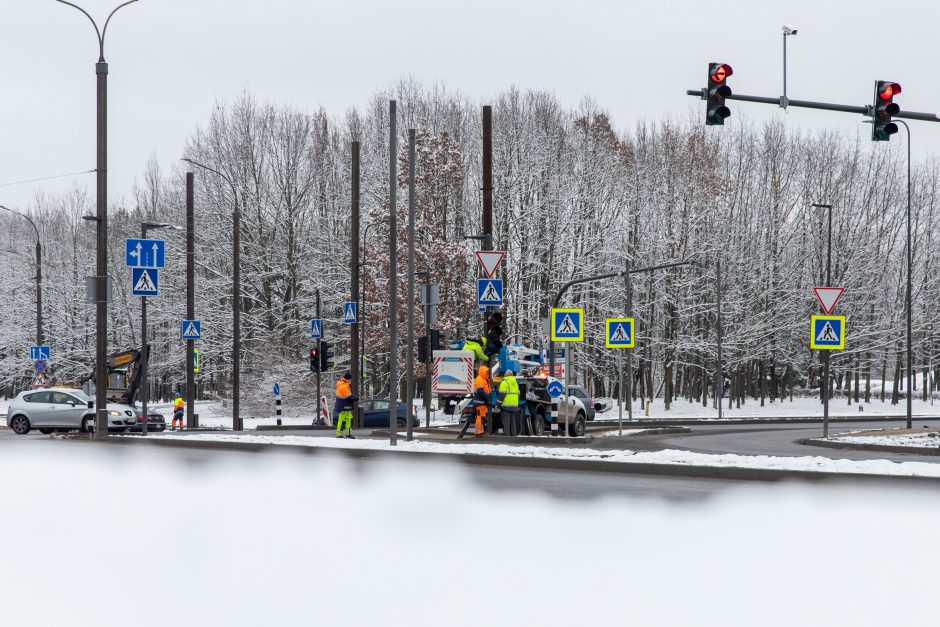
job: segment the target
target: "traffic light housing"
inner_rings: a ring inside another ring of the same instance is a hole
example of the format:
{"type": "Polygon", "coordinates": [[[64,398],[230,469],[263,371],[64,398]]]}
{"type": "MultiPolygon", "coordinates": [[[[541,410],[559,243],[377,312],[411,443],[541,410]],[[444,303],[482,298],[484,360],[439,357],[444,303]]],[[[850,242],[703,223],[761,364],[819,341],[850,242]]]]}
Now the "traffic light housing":
{"type": "MultiPolygon", "coordinates": [[[[418,338],[417,339],[418,363],[429,363],[432,355],[428,353],[428,337],[425,335],[418,338]]],[[[430,332],[431,346],[431,351],[442,349],[440,331],[432,329],[430,332]]]]}
{"type": "Polygon", "coordinates": [[[877,80],[875,84],[873,111],[872,141],[889,141],[891,135],[898,131],[898,125],[891,121],[892,116],[900,112],[899,105],[893,102],[894,96],[901,93],[901,86],[896,82],[877,80]]]}
{"type": "Polygon", "coordinates": [[[335,365],[334,360],[335,350],[332,343],[325,341],[321,341],[320,350],[320,371],[326,371],[332,369],[335,365]]]}
{"type": "Polygon", "coordinates": [[[486,328],[486,345],[483,349],[487,356],[491,357],[497,354],[502,346],[502,315],[498,312],[493,312],[487,315],[485,324],[486,328]]]}
{"type": "Polygon", "coordinates": [[[320,368],[320,354],[317,348],[315,347],[310,349],[309,354],[309,364],[310,370],[314,372],[318,372],[320,368]]]}
{"type": "Polygon", "coordinates": [[[731,115],[730,109],[725,104],[725,99],[732,95],[731,88],[726,84],[727,78],[734,74],[730,65],[712,62],[709,66],[708,73],[706,125],[724,125],[724,119],[731,115]]]}

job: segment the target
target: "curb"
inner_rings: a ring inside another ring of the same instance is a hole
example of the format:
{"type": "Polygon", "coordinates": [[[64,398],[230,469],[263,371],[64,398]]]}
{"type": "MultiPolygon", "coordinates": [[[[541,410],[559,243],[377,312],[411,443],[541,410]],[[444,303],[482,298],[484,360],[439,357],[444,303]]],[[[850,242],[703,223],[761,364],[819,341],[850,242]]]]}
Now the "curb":
{"type": "MultiPolygon", "coordinates": [[[[804,424],[823,424],[823,416],[818,417],[790,417],[768,418],[714,419],[647,419],[631,421],[624,419],[623,424],[625,428],[652,426],[691,425],[745,425],[804,424]]],[[[873,416],[869,415],[864,417],[829,417],[829,423],[906,422],[906,416],[873,416]]],[[[605,427],[618,424],[617,420],[596,420],[587,422],[589,430],[592,425],[605,427]]],[[[940,420],[940,416],[915,416],[913,421],[922,420],[940,420]]]]}
{"type": "Polygon", "coordinates": [[[149,440],[126,437],[110,437],[102,441],[87,439],[63,438],[81,442],[117,445],[159,446],[200,450],[230,450],[246,452],[263,452],[280,451],[308,455],[339,455],[358,460],[391,459],[425,460],[451,463],[458,462],[473,466],[482,466],[589,472],[625,475],[648,475],[689,478],[774,482],[793,480],[821,482],[825,481],[912,482],[935,486],[940,478],[856,473],[843,473],[715,466],[699,466],[676,464],[660,464],[641,462],[612,462],[595,459],[560,459],[529,457],[515,457],[481,454],[453,454],[449,453],[308,447],[246,442],[191,441],[154,438],[149,440]]]}
{"type": "Polygon", "coordinates": [[[940,448],[936,447],[912,447],[871,444],[863,444],[835,441],[830,441],[807,438],[796,440],[796,443],[803,445],[835,449],[846,449],[867,451],[896,453],[901,454],[923,455],[940,456],[940,448]]]}

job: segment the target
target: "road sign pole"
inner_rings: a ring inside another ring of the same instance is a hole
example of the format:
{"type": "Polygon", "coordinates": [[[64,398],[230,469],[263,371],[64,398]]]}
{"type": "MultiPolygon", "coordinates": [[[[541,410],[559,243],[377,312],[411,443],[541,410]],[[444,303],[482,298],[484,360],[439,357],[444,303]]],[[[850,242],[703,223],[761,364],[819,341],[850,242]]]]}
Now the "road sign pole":
{"type": "MultiPolygon", "coordinates": [[[[406,441],[413,441],[413,427],[411,417],[413,411],[414,379],[414,312],[415,290],[415,179],[416,133],[415,129],[409,129],[408,133],[409,141],[409,163],[408,172],[409,178],[408,201],[408,276],[407,317],[408,321],[406,354],[407,358],[406,373],[406,441]]],[[[390,422],[390,428],[394,428],[390,422]]]]}
{"type": "MultiPolygon", "coordinates": [[[[321,350],[321,342],[324,330],[321,312],[321,304],[320,289],[316,287],[316,316],[320,323],[320,332],[317,341],[317,359],[320,360],[321,350]]],[[[314,423],[320,418],[322,409],[321,404],[321,369],[318,364],[316,371],[316,395],[317,417],[314,423]]]]}
{"type": "Polygon", "coordinates": [[[716,264],[716,291],[717,313],[717,362],[715,386],[715,394],[719,421],[722,417],[723,381],[722,342],[721,292],[721,273],[720,256],[716,264]]]}
{"type": "MultiPolygon", "coordinates": [[[[194,176],[193,172],[186,172],[186,290],[187,296],[186,309],[187,319],[195,319],[194,306],[194,278],[195,270],[194,231],[194,176]]],[[[186,423],[192,430],[198,427],[195,417],[195,363],[194,354],[195,348],[193,339],[185,341],[186,349],[186,423]]]]}
{"type": "Polygon", "coordinates": [[[389,227],[390,231],[389,242],[389,278],[389,334],[390,338],[389,351],[389,429],[391,446],[397,446],[398,365],[397,288],[397,174],[398,147],[397,142],[397,101],[391,100],[389,104],[389,227]]]}

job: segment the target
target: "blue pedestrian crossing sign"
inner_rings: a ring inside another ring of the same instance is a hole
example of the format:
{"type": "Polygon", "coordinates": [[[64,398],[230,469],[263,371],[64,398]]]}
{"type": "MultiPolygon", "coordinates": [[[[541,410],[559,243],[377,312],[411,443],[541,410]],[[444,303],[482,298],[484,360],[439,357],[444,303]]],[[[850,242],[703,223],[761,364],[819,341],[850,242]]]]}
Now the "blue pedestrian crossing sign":
{"type": "Polygon", "coordinates": [[[318,319],[313,319],[310,326],[311,330],[311,340],[322,340],[322,320],[318,319]]]}
{"type": "Polygon", "coordinates": [[[155,296],[159,294],[158,283],[158,270],[149,268],[134,267],[132,270],[132,294],[136,296],[155,296]]]}
{"type": "Polygon", "coordinates": [[[553,398],[557,398],[563,395],[564,391],[563,385],[557,380],[553,380],[548,384],[547,389],[549,395],[553,398]]]}
{"type": "Polygon", "coordinates": [[[125,261],[127,267],[146,268],[163,268],[165,265],[165,242],[161,240],[135,239],[126,239],[125,261]]]}
{"type": "Polygon", "coordinates": [[[343,310],[343,323],[350,324],[355,324],[357,321],[357,303],[354,301],[348,301],[344,303],[343,310]]]}
{"type": "Polygon", "coordinates": [[[503,280],[487,278],[485,279],[478,279],[478,306],[482,308],[488,306],[503,306],[503,280]]]}
{"type": "Polygon", "coordinates": [[[845,316],[811,315],[810,342],[810,348],[816,350],[844,350],[845,344],[846,320],[845,316]]]}
{"type": "Polygon", "coordinates": [[[34,361],[39,360],[49,360],[51,356],[51,350],[49,346],[32,346],[30,349],[30,359],[34,361]]]}
{"type": "Polygon", "coordinates": [[[192,340],[197,340],[201,338],[201,320],[183,320],[181,324],[181,339],[185,341],[192,340]]]}
{"type": "Polygon", "coordinates": [[[634,318],[610,318],[606,320],[606,341],[605,343],[607,348],[635,348],[635,336],[634,332],[635,322],[634,318]]]}
{"type": "Polygon", "coordinates": [[[551,310],[551,316],[550,339],[554,342],[584,342],[584,329],[583,325],[584,317],[584,310],[579,308],[559,308],[551,310]]]}

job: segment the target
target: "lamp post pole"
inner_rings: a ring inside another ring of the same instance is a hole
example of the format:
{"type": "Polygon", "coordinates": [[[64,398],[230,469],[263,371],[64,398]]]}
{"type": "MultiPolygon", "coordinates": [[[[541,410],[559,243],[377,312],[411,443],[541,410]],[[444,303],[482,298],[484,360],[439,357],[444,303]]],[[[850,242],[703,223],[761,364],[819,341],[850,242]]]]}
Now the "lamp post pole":
{"type": "Polygon", "coordinates": [[[233,195],[234,208],[232,213],[233,223],[233,350],[232,358],[233,366],[233,398],[232,402],[233,418],[233,430],[238,431],[243,430],[243,423],[239,413],[240,383],[240,316],[242,302],[240,280],[240,210],[238,202],[237,189],[232,179],[216,169],[188,158],[182,158],[183,161],[218,175],[229,184],[233,195]]]}
{"type": "Polygon", "coordinates": [[[26,215],[13,210],[0,204],[0,208],[28,220],[32,226],[36,234],[35,255],[36,273],[35,277],[36,289],[36,346],[42,346],[44,337],[43,332],[42,301],[41,288],[42,274],[41,261],[42,255],[39,231],[35,222],[26,215]]]}
{"type": "Polygon", "coordinates": [[[65,0],[56,0],[82,12],[91,22],[95,30],[99,45],[99,58],[95,65],[97,80],[97,156],[96,160],[97,188],[97,206],[96,221],[97,227],[96,252],[96,357],[95,398],[96,420],[95,438],[103,438],[107,436],[108,430],[106,405],[107,399],[108,369],[107,364],[107,312],[108,308],[107,293],[107,85],[108,65],[104,56],[104,42],[108,25],[114,14],[121,8],[137,1],[131,0],[124,2],[113,9],[106,19],[103,29],[99,29],[94,19],[81,7],[65,0]]]}
{"type": "MultiPolygon", "coordinates": [[[[830,384],[829,380],[830,376],[830,351],[826,350],[823,355],[824,359],[823,391],[824,417],[823,425],[824,427],[824,438],[828,438],[829,428],[829,390],[830,384]]],[[[832,242],[831,238],[832,226],[832,205],[815,203],[811,205],[814,207],[827,209],[828,214],[827,227],[827,250],[826,273],[826,287],[831,287],[831,254],[832,242]]]]}

